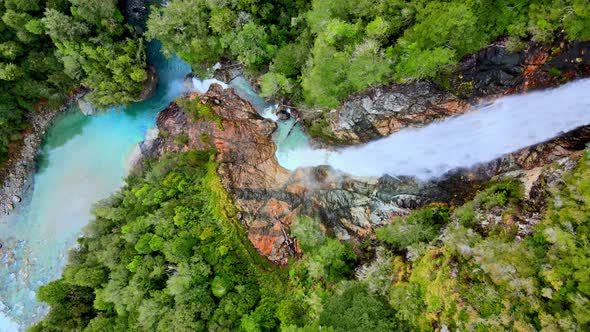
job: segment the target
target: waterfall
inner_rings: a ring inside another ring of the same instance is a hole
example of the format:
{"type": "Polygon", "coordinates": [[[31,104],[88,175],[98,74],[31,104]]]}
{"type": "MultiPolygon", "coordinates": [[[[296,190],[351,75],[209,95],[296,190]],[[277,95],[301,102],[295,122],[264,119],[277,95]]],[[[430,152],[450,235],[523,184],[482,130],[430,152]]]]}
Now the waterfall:
{"type": "Polygon", "coordinates": [[[285,157],[280,160],[284,167],[291,169],[303,166],[329,165],[348,173],[361,176],[408,175],[425,179],[439,176],[455,168],[473,166],[479,163],[490,161],[501,156],[552,138],[562,133],[590,123],[590,78],[566,84],[558,88],[499,98],[491,104],[481,105],[471,112],[451,118],[419,128],[408,128],[390,136],[364,145],[340,149],[336,151],[318,150],[308,148],[292,151],[285,157]]]}
{"type": "Polygon", "coordinates": [[[211,79],[201,80],[195,77],[192,78],[193,91],[201,93],[206,93],[209,89],[212,84],[216,83],[223,87],[225,89],[229,86],[225,83],[216,79],[211,79]]]}

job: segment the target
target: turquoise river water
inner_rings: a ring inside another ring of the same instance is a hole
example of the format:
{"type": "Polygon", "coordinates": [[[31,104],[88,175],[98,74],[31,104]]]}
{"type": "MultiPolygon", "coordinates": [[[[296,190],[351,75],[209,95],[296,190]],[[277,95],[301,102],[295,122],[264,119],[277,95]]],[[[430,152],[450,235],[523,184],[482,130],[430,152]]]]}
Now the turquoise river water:
{"type": "Polygon", "coordinates": [[[34,189],[24,197],[24,201],[11,216],[0,219],[0,243],[4,244],[0,252],[0,331],[19,331],[39,320],[47,310],[35,300],[35,291],[39,286],[59,277],[66,261],[67,251],[75,245],[77,238],[90,219],[91,207],[97,201],[106,197],[123,184],[126,160],[134,145],[145,137],[147,129],[154,126],[156,114],[182,93],[183,79],[191,70],[190,66],[177,58],[166,59],[160,55],[156,48],[152,47],[149,60],[158,68],[160,79],[156,94],[146,101],[132,104],[125,108],[113,109],[95,116],[85,116],[74,108],[61,116],[49,130],[40,153],[38,170],[34,176],[34,189]]]}
{"type": "MultiPolygon", "coordinates": [[[[58,278],[66,262],[67,253],[75,244],[84,226],[90,221],[92,205],[121,187],[124,180],[128,158],[138,142],[143,140],[148,129],[154,127],[157,113],[188,89],[195,91],[203,90],[215,80],[198,81],[194,79],[191,87],[184,83],[186,75],[191,72],[191,67],[178,58],[164,59],[155,45],[150,45],[149,59],[158,69],[160,80],[156,93],[148,100],[111,110],[95,116],[84,116],[75,108],[62,115],[48,131],[40,153],[37,172],[33,175],[34,189],[24,196],[23,202],[9,217],[0,217],[0,332],[22,331],[43,317],[48,308],[35,300],[35,293],[38,287],[58,278]]],[[[407,129],[390,137],[362,146],[330,151],[312,149],[299,123],[293,120],[277,121],[273,105],[268,104],[253,91],[247,80],[239,77],[229,83],[237,93],[251,103],[263,117],[276,121],[278,125],[274,138],[277,148],[276,156],[281,164],[288,168],[326,164],[357,175],[407,174],[419,176],[423,172],[431,176],[455,167],[469,166],[544,140],[581,125],[590,123],[588,91],[590,87],[590,79],[574,82],[552,90],[498,99],[490,106],[419,129],[407,129]],[[469,137],[470,145],[465,145],[465,137],[469,137]]]]}
{"type": "MultiPolygon", "coordinates": [[[[66,262],[68,250],[74,246],[85,225],[90,221],[92,205],[120,188],[124,180],[128,157],[138,142],[143,140],[148,129],[154,127],[156,115],[172,101],[183,93],[186,86],[183,82],[187,74],[191,72],[190,66],[178,58],[165,59],[154,45],[150,45],[149,59],[159,72],[159,83],[156,93],[148,100],[111,110],[95,116],[85,116],[74,108],[60,116],[49,130],[40,152],[38,168],[33,180],[34,186],[32,192],[26,194],[23,202],[14,213],[7,217],[0,217],[0,320],[0,332],[22,331],[43,317],[47,310],[46,306],[35,301],[35,293],[38,287],[59,277],[66,262]]],[[[279,123],[274,138],[278,145],[277,154],[279,160],[288,156],[291,151],[307,146],[309,142],[299,125],[293,119],[279,123]]],[[[231,82],[238,94],[251,102],[262,116],[275,120],[274,107],[268,104],[254,92],[246,80],[240,77],[231,82]]],[[[199,90],[206,82],[195,81],[194,88],[199,90]]]]}

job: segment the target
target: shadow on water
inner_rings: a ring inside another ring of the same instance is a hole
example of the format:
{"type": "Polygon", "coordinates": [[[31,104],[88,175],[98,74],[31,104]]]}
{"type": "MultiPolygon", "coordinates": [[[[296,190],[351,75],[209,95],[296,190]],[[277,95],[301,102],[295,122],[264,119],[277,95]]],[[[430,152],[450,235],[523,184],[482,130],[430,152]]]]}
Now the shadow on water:
{"type": "Polygon", "coordinates": [[[71,107],[68,111],[63,114],[57,119],[52,127],[48,130],[43,143],[44,149],[54,149],[62,146],[70,140],[75,137],[82,134],[84,127],[90,123],[90,118],[81,113],[77,107],[71,107]]]}
{"type": "Polygon", "coordinates": [[[74,138],[82,134],[85,126],[87,126],[90,122],[90,118],[82,114],[76,106],[71,106],[65,113],[61,115],[55,120],[53,125],[49,129],[43,141],[42,148],[39,152],[36,163],[36,172],[42,172],[50,165],[47,156],[50,150],[61,147],[74,138]]]}

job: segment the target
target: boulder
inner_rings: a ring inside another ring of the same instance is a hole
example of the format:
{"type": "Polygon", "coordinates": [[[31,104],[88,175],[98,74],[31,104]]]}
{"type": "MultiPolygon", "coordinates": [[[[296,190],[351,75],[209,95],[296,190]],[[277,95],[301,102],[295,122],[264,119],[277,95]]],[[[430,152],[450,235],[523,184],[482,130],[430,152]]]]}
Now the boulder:
{"type": "Polygon", "coordinates": [[[143,88],[142,92],[139,97],[139,101],[143,101],[149,98],[156,92],[158,85],[158,81],[159,81],[156,69],[154,66],[150,65],[147,69],[147,78],[143,84],[143,88]]]}
{"type": "Polygon", "coordinates": [[[89,116],[94,115],[98,113],[98,109],[95,108],[91,103],[87,101],[83,98],[79,98],[77,102],[80,110],[83,114],[89,116]]]}
{"type": "Polygon", "coordinates": [[[291,116],[291,114],[287,111],[283,109],[281,109],[277,111],[276,114],[279,120],[284,121],[289,120],[291,116]]]}

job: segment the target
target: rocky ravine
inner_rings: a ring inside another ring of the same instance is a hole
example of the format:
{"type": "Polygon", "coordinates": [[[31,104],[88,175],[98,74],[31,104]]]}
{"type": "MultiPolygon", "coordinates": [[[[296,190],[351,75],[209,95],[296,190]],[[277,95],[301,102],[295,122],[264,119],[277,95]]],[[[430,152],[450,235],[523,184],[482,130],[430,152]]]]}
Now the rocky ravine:
{"type": "MultiPolygon", "coordinates": [[[[590,41],[568,44],[563,42],[548,46],[540,46],[530,43],[525,50],[510,54],[500,40],[498,43],[487,47],[476,53],[465,57],[461,62],[449,82],[449,92],[432,82],[422,81],[406,84],[396,84],[372,88],[364,92],[352,95],[338,108],[331,111],[324,115],[328,125],[339,144],[357,144],[387,136],[403,128],[410,126],[421,126],[448,116],[467,112],[473,104],[502,95],[518,93],[540,88],[558,85],[576,78],[586,77],[590,75],[590,41]]],[[[302,113],[312,123],[318,112],[302,113]]]]}
{"type": "MultiPolygon", "coordinates": [[[[342,239],[360,240],[371,235],[374,227],[390,222],[393,217],[407,214],[411,210],[433,202],[459,202],[482,184],[496,176],[520,178],[526,185],[528,198],[541,209],[544,205],[546,183],[557,183],[556,177],[564,169],[573,167],[590,139],[590,127],[584,127],[549,142],[525,149],[469,170],[458,170],[436,181],[420,182],[413,178],[384,176],[379,178],[361,178],[343,174],[328,167],[304,168],[291,173],[279,166],[274,154],[276,148],[271,136],[276,127],[271,121],[261,118],[249,103],[239,98],[231,89],[224,90],[215,85],[209,92],[199,97],[201,102],[210,105],[214,113],[221,118],[220,125],[215,121],[197,120],[174,103],[158,115],[157,123],[160,135],[156,139],[143,144],[143,157],[158,157],[165,153],[214,147],[218,150],[219,176],[241,213],[237,216],[247,228],[249,238],[260,253],[279,264],[285,264],[289,256],[296,253],[287,230],[297,215],[318,216],[328,231],[342,239]],[[547,167],[557,161],[561,167],[547,167]],[[183,141],[177,137],[188,137],[183,141]]],[[[521,215],[519,228],[524,236],[539,219],[538,215],[521,215]]]]}

